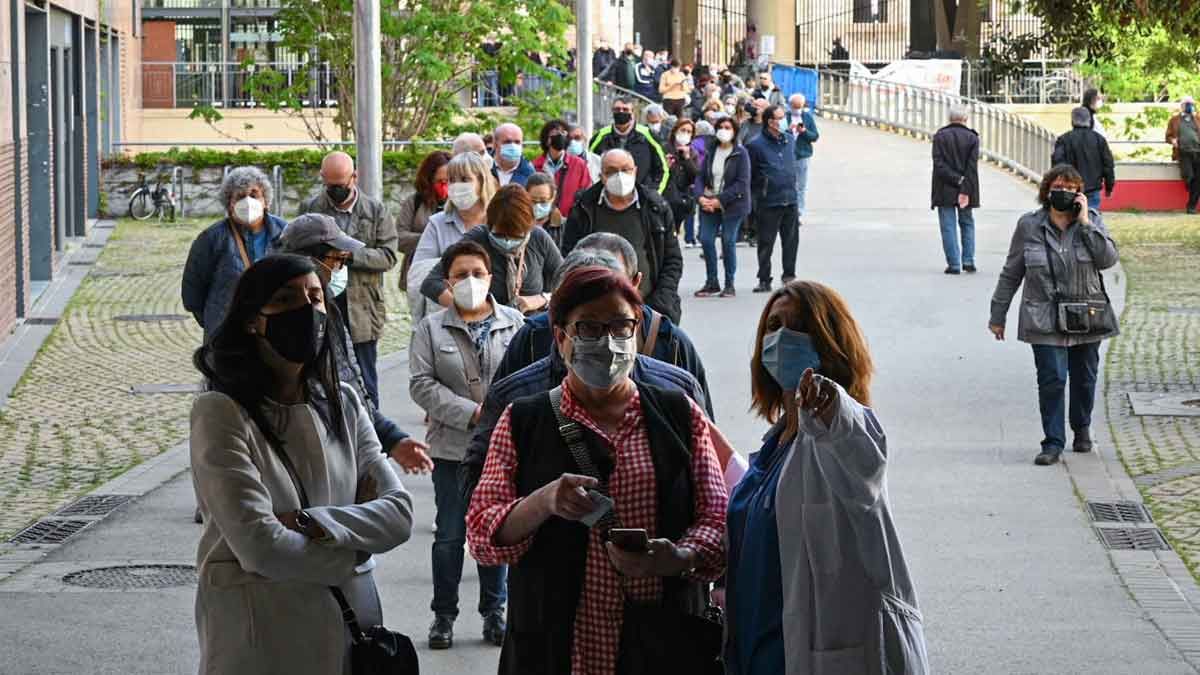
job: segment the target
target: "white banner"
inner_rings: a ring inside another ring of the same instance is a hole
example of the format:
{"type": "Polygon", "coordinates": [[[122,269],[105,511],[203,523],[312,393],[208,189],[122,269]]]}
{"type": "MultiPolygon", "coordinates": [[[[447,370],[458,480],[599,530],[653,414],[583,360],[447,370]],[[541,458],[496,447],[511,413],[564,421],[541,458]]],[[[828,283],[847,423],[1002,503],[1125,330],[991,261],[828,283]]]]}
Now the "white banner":
{"type": "Polygon", "coordinates": [[[904,60],[891,63],[872,75],[875,79],[940,91],[952,95],[960,95],[962,67],[960,60],[930,59],[932,60],[904,60]]]}

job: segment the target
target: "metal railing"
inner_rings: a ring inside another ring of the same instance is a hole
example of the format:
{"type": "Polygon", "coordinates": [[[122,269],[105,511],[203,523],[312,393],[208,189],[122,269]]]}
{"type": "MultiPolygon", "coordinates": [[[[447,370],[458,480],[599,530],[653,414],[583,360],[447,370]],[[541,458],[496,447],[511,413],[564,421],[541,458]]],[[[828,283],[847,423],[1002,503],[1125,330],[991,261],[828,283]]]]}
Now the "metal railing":
{"type": "Polygon", "coordinates": [[[824,116],[851,120],[879,127],[900,130],[923,137],[930,137],[947,124],[951,108],[961,106],[968,112],[970,125],[979,132],[982,156],[1032,181],[1039,181],[1043,173],[1049,169],[1056,136],[1051,131],[1021,116],[1007,112],[993,105],[965,97],[944,92],[821,69],[818,73],[819,102],[816,110],[824,116]]]}
{"type": "Polygon", "coordinates": [[[257,107],[262,104],[255,100],[249,83],[251,75],[266,70],[272,70],[282,74],[285,85],[290,86],[306,76],[310,91],[303,102],[310,107],[335,107],[337,103],[334,89],[335,79],[328,63],[266,63],[246,65],[232,62],[206,62],[195,63],[150,61],[142,63],[143,108],[190,108],[200,105],[219,107],[257,107]]]}
{"type": "Polygon", "coordinates": [[[593,125],[597,129],[612,123],[612,104],[618,98],[627,98],[633,101],[633,109],[634,118],[638,123],[642,122],[641,111],[648,105],[653,104],[652,100],[633,91],[619,87],[609,82],[603,82],[596,79],[593,100],[593,125]]]}
{"type": "Polygon", "coordinates": [[[1074,70],[1072,62],[1067,60],[1026,60],[1016,69],[1002,69],[985,62],[963,60],[961,92],[965,97],[989,103],[1016,104],[1047,104],[1080,103],[1087,82],[1074,70]]]}
{"type": "Polygon", "coordinates": [[[496,71],[477,72],[475,82],[470,91],[471,105],[475,107],[492,107],[512,105],[515,98],[527,93],[537,92],[554,86],[571,74],[554,68],[548,68],[544,71],[519,73],[514,84],[502,85],[496,71]]]}

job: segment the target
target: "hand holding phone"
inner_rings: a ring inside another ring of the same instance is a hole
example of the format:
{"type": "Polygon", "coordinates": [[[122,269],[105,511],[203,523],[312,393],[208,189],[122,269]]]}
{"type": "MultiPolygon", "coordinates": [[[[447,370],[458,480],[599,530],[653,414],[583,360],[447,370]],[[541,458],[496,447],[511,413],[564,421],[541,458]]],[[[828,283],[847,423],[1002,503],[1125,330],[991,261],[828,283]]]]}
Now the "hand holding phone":
{"type": "Polygon", "coordinates": [[[623,551],[634,553],[639,553],[647,551],[649,547],[649,539],[645,529],[637,528],[615,528],[609,531],[609,539],[615,546],[623,551]]]}

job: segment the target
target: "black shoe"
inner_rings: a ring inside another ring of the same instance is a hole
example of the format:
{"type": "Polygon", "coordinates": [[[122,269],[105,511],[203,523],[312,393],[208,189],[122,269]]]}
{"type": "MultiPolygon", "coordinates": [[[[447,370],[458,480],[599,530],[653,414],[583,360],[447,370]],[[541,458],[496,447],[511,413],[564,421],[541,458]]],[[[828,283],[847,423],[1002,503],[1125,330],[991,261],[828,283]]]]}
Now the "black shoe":
{"type": "Polygon", "coordinates": [[[436,617],[429,630],[428,645],[430,649],[439,650],[448,649],[452,647],[453,641],[453,630],[454,618],[447,615],[440,615],[436,617]]]}
{"type": "Polygon", "coordinates": [[[756,293],[762,293],[769,292],[773,289],[770,281],[760,281],[757,286],[754,287],[753,292],[756,293]]]}
{"type": "Polygon", "coordinates": [[[505,638],[506,626],[504,615],[499,612],[495,612],[484,617],[483,636],[484,640],[496,646],[502,646],[505,638]]]}
{"type": "Polygon", "coordinates": [[[1040,466],[1048,466],[1058,463],[1060,459],[1061,450],[1057,451],[1053,451],[1043,450],[1035,459],[1034,464],[1040,466]]]}
{"type": "Polygon", "coordinates": [[[948,267],[944,270],[944,274],[951,275],[958,275],[962,272],[959,268],[948,267]]]}
{"type": "Polygon", "coordinates": [[[781,284],[786,285],[790,283],[795,280],[796,276],[782,276],[781,279],[781,284]]]}
{"type": "Polygon", "coordinates": [[[695,292],[694,296],[700,298],[712,297],[717,295],[721,292],[721,288],[715,284],[707,284],[703,287],[695,292]]]}
{"type": "Polygon", "coordinates": [[[199,524],[203,524],[203,516],[199,506],[196,506],[194,513],[194,523],[199,524]]]}
{"type": "Polygon", "coordinates": [[[964,264],[963,269],[965,272],[973,274],[977,272],[977,267],[973,264],[964,264]]]}
{"type": "Polygon", "coordinates": [[[1073,447],[1073,451],[1079,453],[1086,453],[1091,452],[1094,448],[1094,443],[1090,435],[1090,428],[1085,427],[1076,431],[1074,435],[1073,447]]]}
{"type": "Polygon", "coordinates": [[[727,298],[736,297],[736,291],[732,285],[728,285],[720,292],[720,297],[727,298]]]}

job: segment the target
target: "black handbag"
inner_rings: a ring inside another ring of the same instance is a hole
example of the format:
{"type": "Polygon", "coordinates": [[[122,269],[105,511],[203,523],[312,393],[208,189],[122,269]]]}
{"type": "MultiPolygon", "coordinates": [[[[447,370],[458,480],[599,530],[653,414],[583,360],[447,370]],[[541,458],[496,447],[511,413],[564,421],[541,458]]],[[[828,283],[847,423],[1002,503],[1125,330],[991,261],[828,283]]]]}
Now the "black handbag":
{"type": "Polygon", "coordinates": [[[1087,335],[1095,333],[1107,333],[1115,330],[1115,317],[1105,285],[1103,274],[1097,270],[1101,290],[1104,296],[1104,301],[1064,296],[1059,294],[1053,258],[1048,240],[1048,236],[1044,234],[1043,242],[1047,255],[1047,262],[1052,282],[1056,326],[1059,332],[1068,335],[1087,335]]]}
{"type": "MultiPolygon", "coordinates": [[[[711,602],[707,583],[688,581],[678,603],[663,602],[659,603],[625,601],[617,669],[623,675],[657,675],[670,672],[685,672],[691,675],[721,675],[725,672],[721,659],[724,625],[723,611],[711,602]]],[[[608,497],[608,484],[592,460],[586,446],[580,425],[561,413],[562,386],[549,391],[550,401],[561,435],[581,473],[599,480],[597,490],[608,497]]],[[[621,525],[614,506],[595,524],[603,534],[621,525]]]]}
{"type": "MultiPolygon", "coordinates": [[[[356,614],[341,589],[330,585],[329,590],[340,607],[342,618],[350,634],[352,642],[351,652],[352,670],[353,675],[419,675],[419,661],[412,640],[404,634],[389,630],[381,625],[371,626],[364,631],[358,623],[356,614]]],[[[306,509],[310,506],[307,494],[290,458],[282,448],[275,447],[297,491],[302,509],[306,509]]]]}

